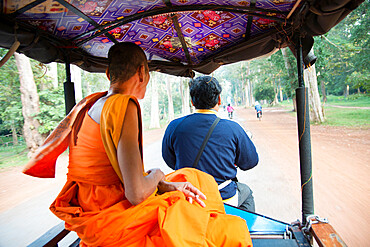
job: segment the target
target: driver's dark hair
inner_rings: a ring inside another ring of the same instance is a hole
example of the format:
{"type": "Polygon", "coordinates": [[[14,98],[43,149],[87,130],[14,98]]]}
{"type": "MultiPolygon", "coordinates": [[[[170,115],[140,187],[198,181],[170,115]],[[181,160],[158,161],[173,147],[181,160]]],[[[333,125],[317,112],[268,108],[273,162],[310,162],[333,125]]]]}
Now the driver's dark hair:
{"type": "Polygon", "coordinates": [[[221,93],[222,92],[222,88],[216,78],[209,76],[200,76],[202,77],[198,77],[190,82],[190,93],[192,101],[196,109],[210,109],[214,107],[218,102],[218,97],[221,93]]]}
{"type": "Polygon", "coordinates": [[[108,53],[108,65],[110,80],[112,84],[119,82],[124,82],[131,78],[137,71],[140,66],[144,65],[146,69],[148,69],[147,64],[147,59],[145,54],[143,50],[137,45],[133,43],[129,42],[123,42],[116,44],[111,47],[108,53]]]}

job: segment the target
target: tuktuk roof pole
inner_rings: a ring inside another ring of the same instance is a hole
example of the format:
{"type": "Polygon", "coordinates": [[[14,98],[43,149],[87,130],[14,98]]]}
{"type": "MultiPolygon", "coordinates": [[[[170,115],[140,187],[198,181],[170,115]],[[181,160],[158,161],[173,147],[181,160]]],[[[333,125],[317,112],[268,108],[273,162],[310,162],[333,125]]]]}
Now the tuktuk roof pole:
{"type": "Polygon", "coordinates": [[[297,44],[296,52],[298,75],[298,82],[299,86],[296,90],[297,116],[298,130],[300,163],[301,183],[302,211],[302,221],[305,225],[307,216],[314,214],[313,190],[312,181],[312,170],[311,149],[310,126],[309,107],[308,90],[305,86],[303,78],[303,65],[302,48],[301,39],[299,36],[297,44]]]}
{"type": "Polygon", "coordinates": [[[66,78],[66,82],[64,82],[64,89],[65,103],[66,115],[68,115],[71,110],[75,105],[76,104],[75,95],[74,83],[71,80],[71,74],[69,57],[68,53],[66,53],[65,58],[65,64],[66,78]]]}

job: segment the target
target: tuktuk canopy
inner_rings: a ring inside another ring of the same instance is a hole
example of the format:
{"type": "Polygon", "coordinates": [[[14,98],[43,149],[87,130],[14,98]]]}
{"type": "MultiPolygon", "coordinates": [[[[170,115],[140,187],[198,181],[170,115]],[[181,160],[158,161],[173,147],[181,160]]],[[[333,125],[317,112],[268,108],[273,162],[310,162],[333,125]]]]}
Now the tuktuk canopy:
{"type": "Polygon", "coordinates": [[[57,0],[3,0],[1,4],[0,23],[0,47],[9,48],[17,39],[20,43],[18,52],[44,63],[57,62],[67,62],[78,66],[87,71],[94,72],[104,72],[107,66],[107,54],[110,47],[115,43],[126,41],[134,42],[145,50],[151,71],[158,71],[178,76],[192,76],[194,70],[207,75],[222,65],[271,54],[280,48],[289,47],[294,53],[297,46],[297,37],[301,37],[304,61],[306,65],[314,63],[315,58],[309,54],[313,44],[313,37],[327,32],[360,4],[363,0],[339,0],[333,1],[323,0],[179,0],[57,0]]]}

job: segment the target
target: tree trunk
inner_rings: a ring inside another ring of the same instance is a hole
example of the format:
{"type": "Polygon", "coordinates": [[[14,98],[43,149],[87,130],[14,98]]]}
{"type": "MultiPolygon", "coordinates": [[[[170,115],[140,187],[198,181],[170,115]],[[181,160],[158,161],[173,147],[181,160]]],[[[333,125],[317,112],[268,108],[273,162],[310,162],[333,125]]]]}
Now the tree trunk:
{"type": "Polygon", "coordinates": [[[183,80],[182,78],[178,79],[180,80],[180,93],[181,99],[182,111],[182,115],[184,116],[186,115],[185,112],[186,111],[184,95],[185,94],[184,91],[184,85],[183,80]]]}
{"type": "Polygon", "coordinates": [[[78,66],[71,64],[70,69],[71,67],[71,80],[74,84],[75,92],[75,99],[77,103],[83,98],[82,92],[81,79],[81,70],[78,66]]]}
{"type": "Polygon", "coordinates": [[[192,106],[191,107],[190,98],[190,93],[189,82],[185,79],[181,82],[183,82],[184,90],[184,110],[185,108],[184,114],[186,115],[190,114],[192,106]]]}
{"type": "Polygon", "coordinates": [[[250,107],[252,105],[250,105],[249,90],[249,81],[250,80],[246,79],[245,92],[245,105],[246,107],[250,107]]]}
{"type": "MultiPolygon", "coordinates": [[[[84,85],[86,96],[91,94],[92,92],[91,93],[90,81],[85,79],[84,80],[84,85]]],[[[89,72],[87,72],[83,70],[82,69],[83,77],[84,78],[86,78],[86,74],[89,72]]]]}
{"type": "Polygon", "coordinates": [[[317,122],[321,123],[324,122],[324,118],[323,109],[321,103],[317,85],[317,77],[316,73],[315,64],[309,68],[304,70],[304,79],[306,87],[308,87],[308,94],[310,105],[310,115],[311,121],[317,122]]]}
{"type": "Polygon", "coordinates": [[[13,146],[18,145],[18,138],[16,130],[14,123],[14,121],[12,121],[11,129],[12,135],[13,145],[15,145],[13,146]]]}
{"type": "Polygon", "coordinates": [[[250,89],[250,80],[248,79],[246,79],[245,94],[246,102],[245,106],[247,107],[251,107],[252,105],[251,106],[250,91],[249,93],[250,89]]]}
{"type": "MultiPolygon", "coordinates": [[[[253,92],[253,83],[249,78],[248,81],[248,86],[249,106],[253,106],[255,101],[254,99],[253,92]]],[[[250,61],[248,61],[248,68],[247,73],[249,77],[250,74],[250,61]]]]}
{"type": "Polygon", "coordinates": [[[173,101],[171,87],[170,78],[171,80],[170,76],[166,76],[167,95],[168,97],[168,121],[171,122],[174,118],[174,112],[173,101]]]}
{"type": "Polygon", "coordinates": [[[273,84],[274,88],[274,91],[275,95],[274,100],[272,104],[274,105],[278,104],[279,100],[278,99],[278,86],[275,79],[274,80],[273,84]]]}
{"type": "MultiPolygon", "coordinates": [[[[290,88],[295,88],[293,85],[294,80],[295,82],[295,77],[293,71],[293,67],[289,60],[288,55],[288,48],[283,48],[281,50],[283,57],[285,66],[287,70],[289,78],[289,81],[292,87],[290,88]]],[[[296,111],[296,101],[295,97],[294,92],[291,92],[293,101],[293,107],[295,113],[296,111]]]]}
{"type": "MultiPolygon", "coordinates": [[[[249,100],[250,100],[249,102],[250,106],[254,106],[255,104],[255,99],[253,94],[254,88],[254,81],[250,80],[248,80],[249,86],[249,100]]],[[[248,75],[250,75],[250,61],[248,61],[248,75]]]]}
{"type": "Polygon", "coordinates": [[[252,106],[251,101],[250,82],[249,76],[250,72],[250,63],[249,60],[246,66],[246,70],[245,87],[245,106],[248,107],[252,106]]]}
{"type": "Polygon", "coordinates": [[[58,77],[57,64],[58,63],[54,62],[47,65],[48,69],[46,74],[49,80],[52,82],[53,88],[57,88],[58,86],[58,77]]]}
{"type": "MultiPolygon", "coordinates": [[[[269,77],[273,79],[274,96],[274,98],[273,102],[270,103],[273,105],[274,105],[278,104],[279,100],[278,102],[278,84],[276,82],[276,78],[274,78],[275,76],[271,74],[270,75],[269,77]]],[[[273,67],[273,65],[271,61],[270,62],[270,66],[273,67]]]]}
{"type": "Polygon", "coordinates": [[[249,80],[249,87],[250,85],[249,90],[250,104],[252,107],[255,103],[255,99],[253,94],[254,88],[254,81],[249,80]]]}
{"type": "Polygon", "coordinates": [[[283,100],[283,94],[281,84],[280,77],[279,79],[279,88],[280,98],[280,102],[283,102],[284,98],[283,100]]]}
{"type": "Polygon", "coordinates": [[[180,81],[180,89],[182,105],[182,115],[184,116],[190,114],[190,108],[191,110],[190,102],[190,98],[189,85],[186,79],[181,78],[180,81]]]}
{"type": "Polygon", "coordinates": [[[274,100],[273,103],[273,105],[277,105],[279,103],[278,96],[278,91],[276,88],[274,100]]]}
{"type": "Polygon", "coordinates": [[[294,95],[292,98],[293,107],[293,111],[296,112],[297,110],[296,96],[294,95]]]}
{"type": "Polygon", "coordinates": [[[151,79],[152,77],[151,84],[152,84],[151,87],[152,91],[151,92],[151,119],[149,128],[151,129],[156,128],[160,128],[159,110],[158,93],[158,75],[153,72],[152,71],[151,79]]]}
{"type": "Polygon", "coordinates": [[[325,104],[327,101],[326,90],[324,81],[321,81],[321,90],[323,97],[323,103],[325,104]]]}
{"type": "Polygon", "coordinates": [[[40,112],[39,107],[39,97],[37,91],[36,85],[34,79],[29,58],[22,54],[14,53],[19,74],[22,106],[22,112],[24,119],[23,133],[25,141],[27,146],[30,151],[28,155],[31,156],[42,143],[43,141],[42,135],[38,131],[40,124],[38,120],[34,118],[40,112]]]}
{"type": "Polygon", "coordinates": [[[241,74],[242,87],[243,93],[242,92],[243,99],[242,103],[243,101],[244,105],[247,105],[246,100],[245,102],[244,99],[245,97],[245,101],[247,97],[246,96],[246,91],[247,91],[246,87],[246,83],[244,83],[244,81],[246,82],[245,78],[244,77],[244,73],[243,69],[244,65],[245,65],[243,61],[240,62],[241,74]]]}

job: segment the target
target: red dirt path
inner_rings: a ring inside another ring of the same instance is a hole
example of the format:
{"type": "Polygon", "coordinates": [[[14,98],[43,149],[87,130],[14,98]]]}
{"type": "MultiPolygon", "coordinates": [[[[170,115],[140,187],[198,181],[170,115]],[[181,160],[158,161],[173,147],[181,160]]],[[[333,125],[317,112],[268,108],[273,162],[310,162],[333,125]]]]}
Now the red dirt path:
{"type": "MultiPolygon", "coordinates": [[[[326,217],[349,246],[370,246],[370,239],[367,235],[370,231],[370,186],[368,182],[370,175],[370,130],[350,129],[343,128],[311,125],[312,152],[315,213],[322,217],[326,217]]],[[[237,173],[240,180],[248,183],[254,192],[257,212],[287,222],[291,222],[301,218],[298,142],[296,123],[296,118],[281,109],[264,109],[263,120],[257,121],[254,110],[238,108],[235,113],[235,119],[248,130],[254,134],[252,140],[255,144],[260,157],[260,162],[258,166],[250,171],[237,173]]],[[[65,179],[66,168],[60,168],[57,173],[57,179],[40,179],[26,176],[21,173],[22,167],[16,167],[5,170],[0,170],[0,213],[17,205],[55,186],[62,187],[65,179]]],[[[159,129],[144,132],[144,145],[155,143],[162,138],[164,129],[159,129]]],[[[59,158],[58,163],[66,163],[68,159],[65,154],[59,158]]]]}
{"type": "MultiPolygon", "coordinates": [[[[345,128],[311,125],[313,178],[315,214],[327,218],[334,228],[349,246],[370,246],[370,239],[368,235],[370,231],[370,187],[369,183],[370,169],[370,130],[350,129],[345,128]]],[[[243,119],[243,126],[253,133],[253,140],[260,155],[260,162],[257,167],[247,172],[246,181],[253,189],[256,202],[256,210],[260,213],[291,223],[294,219],[301,219],[301,204],[297,124],[296,117],[281,109],[268,109],[264,110],[262,122],[257,121],[254,110],[238,109],[236,117],[243,119]]]]}

